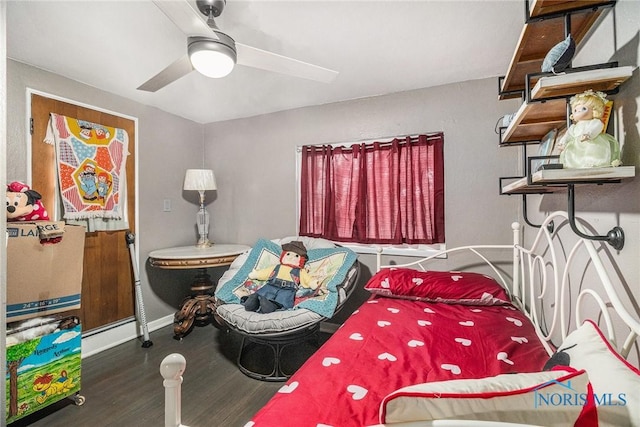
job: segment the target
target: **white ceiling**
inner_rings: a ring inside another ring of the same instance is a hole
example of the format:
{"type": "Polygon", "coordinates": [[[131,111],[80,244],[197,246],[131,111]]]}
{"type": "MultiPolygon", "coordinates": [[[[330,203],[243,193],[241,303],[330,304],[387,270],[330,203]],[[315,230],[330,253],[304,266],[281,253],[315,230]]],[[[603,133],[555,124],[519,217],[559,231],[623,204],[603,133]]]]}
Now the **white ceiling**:
{"type": "Polygon", "coordinates": [[[221,17],[217,19],[219,27],[239,42],[335,70],[340,73],[332,83],[320,83],[238,65],[229,76],[221,79],[208,79],[195,71],[152,94],[135,89],[186,52],[186,37],[159,9],[152,1],[41,1],[9,0],[7,4],[7,45],[8,57],[201,123],[246,117],[306,106],[323,104],[505,74],[524,22],[524,2],[520,0],[432,1],[396,1],[229,0],[221,17]]]}

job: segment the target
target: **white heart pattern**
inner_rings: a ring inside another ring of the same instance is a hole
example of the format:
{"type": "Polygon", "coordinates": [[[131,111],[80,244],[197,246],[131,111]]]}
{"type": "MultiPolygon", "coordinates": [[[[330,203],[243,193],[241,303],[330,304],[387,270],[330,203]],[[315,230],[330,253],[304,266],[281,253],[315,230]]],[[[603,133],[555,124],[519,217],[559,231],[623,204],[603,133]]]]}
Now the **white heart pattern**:
{"type": "Polygon", "coordinates": [[[377,325],[380,327],[390,326],[391,324],[391,322],[386,321],[382,320],[377,322],[377,325]]]}
{"type": "Polygon", "coordinates": [[[515,325],[519,327],[521,327],[523,324],[521,320],[510,317],[506,317],[506,321],[507,320],[515,325]]]}
{"type": "Polygon", "coordinates": [[[469,347],[472,343],[472,341],[468,339],[464,338],[455,338],[455,342],[459,343],[464,346],[469,347]]]}
{"type": "Polygon", "coordinates": [[[378,354],[378,359],[381,360],[387,360],[393,362],[394,362],[398,359],[393,355],[385,352],[379,355],[378,354]]]}
{"type": "Polygon", "coordinates": [[[322,363],[323,366],[325,367],[329,367],[329,366],[338,364],[341,362],[340,359],[333,357],[325,357],[322,363]]]}
{"type": "Polygon", "coordinates": [[[461,372],[461,370],[459,366],[458,365],[450,364],[443,364],[442,363],[441,368],[449,371],[453,374],[455,375],[459,375],[461,372]]]}
{"type": "Polygon", "coordinates": [[[505,352],[499,352],[497,355],[497,360],[501,360],[510,365],[514,365],[514,362],[509,359],[508,358],[508,354],[505,352]]]}
{"type": "Polygon", "coordinates": [[[297,381],[291,382],[293,383],[283,385],[278,391],[280,393],[290,394],[291,393],[298,387],[299,383],[297,381]]]}
{"type": "Polygon", "coordinates": [[[390,287],[390,283],[388,278],[384,278],[386,279],[382,280],[380,284],[382,288],[389,289],[390,287]]]}
{"type": "Polygon", "coordinates": [[[453,275],[455,276],[451,276],[451,278],[453,281],[457,281],[463,278],[463,276],[459,275],[453,275]]]}
{"type": "Polygon", "coordinates": [[[470,321],[462,321],[458,323],[462,326],[467,326],[469,327],[474,326],[474,322],[469,320],[470,321]]]}
{"type": "Polygon", "coordinates": [[[247,422],[243,427],[251,427],[255,426],[255,422],[251,421],[247,422]]]}
{"type": "Polygon", "coordinates": [[[473,309],[469,310],[475,313],[483,312],[482,311],[482,309],[473,309]]]}
{"type": "Polygon", "coordinates": [[[513,336],[511,337],[512,341],[519,343],[519,344],[528,343],[528,339],[525,337],[519,337],[513,336]]]}
{"type": "Polygon", "coordinates": [[[413,278],[412,281],[416,286],[420,286],[423,282],[423,279],[421,278],[413,278]]]}
{"type": "Polygon", "coordinates": [[[387,308],[388,311],[395,314],[399,313],[400,310],[396,308],[388,307],[390,308],[387,308]]]}
{"type": "Polygon", "coordinates": [[[347,391],[353,395],[353,397],[352,395],[353,400],[360,400],[364,398],[368,392],[368,390],[360,386],[351,384],[347,387],[347,391]]]}
{"type": "Polygon", "coordinates": [[[419,326],[427,326],[433,324],[429,321],[425,320],[418,320],[417,322],[419,326]]]}
{"type": "Polygon", "coordinates": [[[434,314],[436,312],[431,309],[427,307],[428,308],[424,308],[423,311],[423,312],[428,313],[434,314]]]}
{"type": "Polygon", "coordinates": [[[359,333],[352,333],[349,338],[353,340],[360,341],[364,340],[363,339],[363,336],[359,333]]]}
{"type": "Polygon", "coordinates": [[[419,340],[412,340],[408,342],[408,346],[413,348],[420,347],[425,345],[424,342],[423,342],[419,340]]]}

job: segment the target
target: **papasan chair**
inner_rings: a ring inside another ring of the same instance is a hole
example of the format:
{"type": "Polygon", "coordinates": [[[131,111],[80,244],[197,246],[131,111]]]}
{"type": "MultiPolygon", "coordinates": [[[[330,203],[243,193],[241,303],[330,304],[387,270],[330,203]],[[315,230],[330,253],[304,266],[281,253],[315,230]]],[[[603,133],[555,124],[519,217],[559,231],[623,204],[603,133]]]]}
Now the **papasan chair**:
{"type": "Polygon", "coordinates": [[[325,239],[300,236],[292,236],[273,240],[260,239],[251,250],[239,256],[219,280],[215,293],[217,306],[215,317],[222,326],[241,335],[242,340],[237,358],[237,365],[241,372],[252,378],[264,381],[286,381],[294,372],[285,372],[283,365],[283,350],[288,347],[313,340],[316,346],[321,322],[330,319],[340,310],[356,287],[360,271],[360,265],[354,252],[325,239]],[[302,241],[308,252],[307,271],[316,278],[321,285],[315,290],[314,294],[297,299],[293,309],[280,310],[269,313],[260,313],[246,310],[240,299],[256,291],[264,282],[249,279],[248,274],[253,270],[277,264],[282,250],[281,245],[294,241],[302,241]],[[273,364],[269,363],[267,369],[254,369],[245,362],[251,351],[257,351],[259,347],[268,348],[273,357],[273,364]]]}

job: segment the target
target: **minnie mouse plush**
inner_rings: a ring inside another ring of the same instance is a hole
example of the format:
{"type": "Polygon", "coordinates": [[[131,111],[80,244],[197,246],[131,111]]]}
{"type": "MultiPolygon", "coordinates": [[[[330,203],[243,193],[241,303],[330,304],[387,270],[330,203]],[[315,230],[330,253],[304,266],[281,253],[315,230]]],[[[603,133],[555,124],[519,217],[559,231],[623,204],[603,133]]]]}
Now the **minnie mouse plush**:
{"type": "Polygon", "coordinates": [[[16,181],[7,185],[7,221],[48,221],[49,217],[46,209],[40,200],[42,197],[37,191],[30,189],[30,187],[21,182],[16,181]]]}

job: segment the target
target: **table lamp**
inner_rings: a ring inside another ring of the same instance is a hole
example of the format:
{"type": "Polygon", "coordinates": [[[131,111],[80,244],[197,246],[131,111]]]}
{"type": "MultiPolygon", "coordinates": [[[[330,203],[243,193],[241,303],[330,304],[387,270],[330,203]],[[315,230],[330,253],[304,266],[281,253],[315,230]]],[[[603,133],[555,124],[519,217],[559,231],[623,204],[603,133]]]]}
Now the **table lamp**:
{"type": "Polygon", "coordinates": [[[197,247],[208,247],[213,244],[208,240],[209,222],[209,215],[204,204],[206,190],[216,190],[217,188],[214,174],[212,170],[202,169],[187,169],[185,176],[183,190],[198,191],[200,196],[200,207],[197,214],[197,223],[199,238],[196,244],[197,247]]]}

